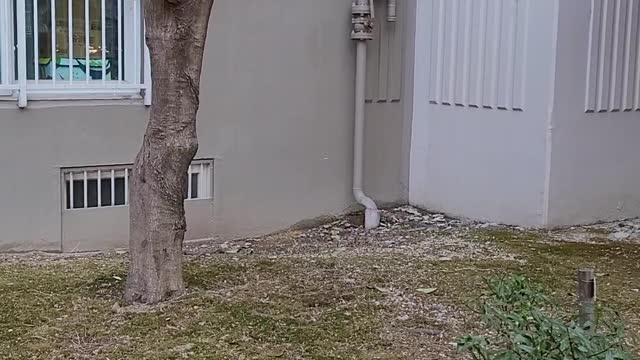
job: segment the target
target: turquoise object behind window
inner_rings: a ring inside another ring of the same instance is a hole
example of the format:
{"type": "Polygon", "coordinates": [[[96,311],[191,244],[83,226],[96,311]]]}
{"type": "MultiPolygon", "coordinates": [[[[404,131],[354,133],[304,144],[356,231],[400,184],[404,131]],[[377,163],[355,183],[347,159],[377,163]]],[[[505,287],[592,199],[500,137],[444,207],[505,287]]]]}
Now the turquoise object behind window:
{"type": "MultiPolygon", "coordinates": [[[[85,80],[87,72],[86,69],[86,59],[82,58],[73,59],[73,70],[71,71],[70,62],[68,58],[56,58],[56,71],[55,75],[56,80],[68,80],[71,78],[74,80],[85,80]]],[[[89,80],[102,80],[102,59],[93,59],[89,61],[89,80]]],[[[39,63],[39,73],[41,79],[51,78],[53,69],[50,58],[40,58],[39,63]]],[[[107,58],[105,61],[105,75],[107,80],[111,79],[111,61],[107,58]]]]}

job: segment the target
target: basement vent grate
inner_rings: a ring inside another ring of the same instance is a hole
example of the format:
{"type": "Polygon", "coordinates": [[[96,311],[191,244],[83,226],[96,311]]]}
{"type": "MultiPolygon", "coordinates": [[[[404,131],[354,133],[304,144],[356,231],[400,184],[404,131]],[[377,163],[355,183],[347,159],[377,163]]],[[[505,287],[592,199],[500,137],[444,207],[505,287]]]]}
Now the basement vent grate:
{"type": "MultiPolygon", "coordinates": [[[[62,172],[64,209],[69,210],[125,206],[129,205],[129,181],[133,165],[125,165],[101,166],[64,168],[62,172]]],[[[186,175],[187,179],[184,194],[184,200],[211,199],[212,170],[213,166],[212,160],[194,160],[190,166],[186,175]]]]}

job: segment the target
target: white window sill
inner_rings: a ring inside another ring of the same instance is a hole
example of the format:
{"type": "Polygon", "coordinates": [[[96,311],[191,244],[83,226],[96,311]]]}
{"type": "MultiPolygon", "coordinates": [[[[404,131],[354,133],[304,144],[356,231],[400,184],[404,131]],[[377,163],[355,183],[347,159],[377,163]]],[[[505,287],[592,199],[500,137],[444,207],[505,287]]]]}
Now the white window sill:
{"type": "MultiPolygon", "coordinates": [[[[58,89],[54,90],[44,89],[32,89],[28,90],[26,108],[40,108],[78,106],[113,105],[145,105],[144,96],[139,89],[106,89],[58,89]]],[[[18,107],[18,100],[17,91],[6,89],[0,89],[0,109],[14,108],[18,107]]]]}
{"type": "MultiPolygon", "coordinates": [[[[30,100],[27,106],[24,110],[69,107],[83,107],[106,106],[127,106],[146,107],[142,97],[136,98],[125,98],[103,99],[86,99],[60,100],[30,100]]],[[[5,99],[11,101],[4,101],[4,99],[0,98],[0,110],[13,109],[11,110],[19,109],[17,99],[5,99]]]]}

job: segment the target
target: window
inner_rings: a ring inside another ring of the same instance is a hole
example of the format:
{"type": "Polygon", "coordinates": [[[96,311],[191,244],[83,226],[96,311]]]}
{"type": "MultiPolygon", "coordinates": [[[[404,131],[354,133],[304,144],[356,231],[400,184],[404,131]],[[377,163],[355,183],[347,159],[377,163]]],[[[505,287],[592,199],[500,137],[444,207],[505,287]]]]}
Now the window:
{"type": "MultiPolygon", "coordinates": [[[[66,210],[122,206],[129,205],[129,177],[131,173],[132,165],[112,166],[84,168],[63,169],[64,204],[63,205],[66,210]]],[[[188,171],[184,195],[185,200],[207,199],[211,198],[211,184],[212,162],[208,160],[199,160],[193,162],[188,171]]]]}
{"type": "Polygon", "coordinates": [[[190,167],[187,176],[186,187],[184,197],[187,200],[209,198],[211,198],[211,166],[212,166],[210,161],[196,161],[190,167]]]}
{"type": "Polygon", "coordinates": [[[143,96],[147,105],[150,100],[150,73],[147,49],[143,41],[143,30],[139,0],[0,0],[0,96],[12,96],[17,98],[21,107],[26,106],[28,99],[51,98],[101,98],[143,96]]]}
{"type": "Polygon", "coordinates": [[[76,209],[120,206],[128,204],[128,190],[130,167],[116,167],[112,168],[105,167],[94,169],[90,168],[86,169],[70,169],[64,171],[64,175],[65,209],[76,209]]]}

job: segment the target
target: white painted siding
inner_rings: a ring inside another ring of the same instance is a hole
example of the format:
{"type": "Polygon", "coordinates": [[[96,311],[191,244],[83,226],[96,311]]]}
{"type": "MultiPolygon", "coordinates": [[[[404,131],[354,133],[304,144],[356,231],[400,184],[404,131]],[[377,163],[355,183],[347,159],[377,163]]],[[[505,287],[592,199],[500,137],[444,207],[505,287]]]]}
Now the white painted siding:
{"type": "Polygon", "coordinates": [[[434,104],[508,110],[522,110],[524,106],[525,45],[527,41],[527,18],[528,0],[438,0],[430,1],[431,43],[429,50],[431,59],[430,64],[429,101],[434,104]]]}
{"type": "MultiPolygon", "coordinates": [[[[634,0],[591,0],[590,5],[591,13],[588,31],[588,57],[586,74],[587,78],[585,101],[586,112],[611,112],[640,110],[640,47],[638,43],[640,36],[639,20],[640,16],[640,1],[634,0]]],[[[568,18],[564,20],[577,25],[577,21],[568,18]]]]}
{"type": "Polygon", "coordinates": [[[547,224],[551,226],[584,223],[640,216],[640,163],[637,158],[640,153],[640,113],[638,109],[638,86],[640,66],[638,55],[640,0],[561,0],[558,32],[555,100],[553,107],[553,115],[549,188],[549,214],[547,224]]]}
{"type": "Polygon", "coordinates": [[[416,205],[457,215],[498,222],[538,226],[544,223],[547,129],[553,84],[554,36],[557,0],[426,0],[418,3],[417,16],[413,131],[411,144],[410,201],[416,205]]]}
{"type": "Polygon", "coordinates": [[[414,204],[463,216],[505,223],[538,226],[560,226],[640,216],[640,162],[636,161],[640,150],[640,46],[640,0],[442,0],[420,2],[417,15],[415,96],[411,151],[410,200],[414,204]]]}

